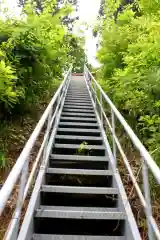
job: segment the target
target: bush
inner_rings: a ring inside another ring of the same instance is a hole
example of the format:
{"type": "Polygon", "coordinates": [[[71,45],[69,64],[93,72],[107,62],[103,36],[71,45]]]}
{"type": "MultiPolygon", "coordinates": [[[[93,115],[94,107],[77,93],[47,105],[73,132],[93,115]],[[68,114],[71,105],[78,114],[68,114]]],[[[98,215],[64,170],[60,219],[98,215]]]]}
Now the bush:
{"type": "Polygon", "coordinates": [[[0,87],[0,108],[3,116],[9,112],[13,114],[15,111],[19,111],[19,113],[23,113],[24,110],[37,103],[53,89],[54,81],[61,80],[63,77],[63,73],[68,69],[70,64],[74,62],[76,58],[70,57],[70,52],[74,53],[82,49],[78,42],[81,40],[77,37],[74,37],[64,25],[62,19],[72,11],[69,6],[65,5],[53,14],[55,3],[55,1],[49,0],[43,6],[43,11],[38,14],[35,6],[27,3],[22,13],[21,19],[7,19],[0,22],[0,87]],[[76,44],[76,47],[70,42],[73,37],[76,44]]]}
{"type": "Polygon", "coordinates": [[[102,29],[102,36],[101,47],[98,53],[98,58],[102,66],[99,76],[101,82],[105,89],[119,109],[123,113],[148,149],[149,149],[158,161],[160,156],[160,129],[159,125],[160,119],[159,115],[160,111],[160,63],[159,59],[160,51],[160,18],[158,4],[156,0],[151,1],[139,1],[139,14],[135,13],[131,4],[123,8],[118,14],[116,21],[115,20],[115,9],[119,6],[112,1],[109,2],[113,7],[107,8],[104,23],[105,28],[102,29]]]}

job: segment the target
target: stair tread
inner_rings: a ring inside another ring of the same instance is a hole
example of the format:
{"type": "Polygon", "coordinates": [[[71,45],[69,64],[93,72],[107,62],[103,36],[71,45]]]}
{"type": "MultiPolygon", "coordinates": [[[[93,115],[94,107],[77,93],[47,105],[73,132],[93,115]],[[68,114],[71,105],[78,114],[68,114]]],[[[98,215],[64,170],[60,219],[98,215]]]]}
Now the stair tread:
{"type": "Polygon", "coordinates": [[[65,117],[61,116],[60,121],[63,120],[75,120],[80,121],[78,120],[83,121],[81,120],[86,121],[97,121],[97,119],[95,118],[87,118],[73,117],[65,117]]]}
{"type": "MultiPolygon", "coordinates": [[[[54,148],[62,148],[75,149],[79,149],[81,144],[60,144],[56,143],[55,145],[54,143],[54,148]]],[[[83,148],[83,149],[87,149],[92,150],[93,149],[102,150],[106,150],[105,146],[103,145],[92,145],[86,144],[88,145],[84,145],[83,148]]]]}
{"type": "Polygon", "coordinates": [[[91,100],[88,99],[88,100],[79,99],[81,100],[77,99],[75,99],[66,97],[65,102],[69,102],[80,103],[92,103],[91,100]]]}
{"type": "Polygon", "coordinates": [[[90,194],[118,194],[118,190],[117,188],[101,187],[89,187],[67,186],[48,185],[42,185],[41,191],[42,190],[44,192],[57,192],[61,193],[59,192],[68,193],[76,193],[81,194],[79,193],[90,194]]]}
{"type": "Polygon", "coordinates": [[[113,175],[112,171],[110,170],[95,170],[91,169],[93,170],[81,169],[74,169],[60,168],[56,169],[58,168],[48,168],[47,171],[47,173],[56,174],[65,174],[80,175],[100,175],[104,176],[113,175]]]}
{"type": "Polygon", "coordinates": [[[56,135],[56,137],[54,138],[59,139],[66,139],[81,140],[86,140],[84,141],[91,140],[98,140],[96,141],[100,140],[103,140],[102,137],[98,137],[92,136],[94,137],[90,136],[82,136],[68,135],[56,135]]]}
{"type": "Polygon", "coordinates": [[[89,98],[89,93],[85,92],[87,93],[82,92],[84,91],[80,92],[77,93],[73,91],[71,92],[72,91],[68,92],[66,96],[88,96],[89,98]]]}
{"type": "Polygon", "coordinates": [[[73,89],[69,88],[68,91],[68,93],[83,93],[88,94],[88,90],[84,87],[83,88],[77,89],[73,89]]]}
{"type": "Polygon", "coordinates": [[[87,103],[89,102],[77,102],[73,100],[71,101],[65,101],[65,104],[70,105],[72,104],[73,105],[88,106],[92,106],[92,103],[91,102],[87,103]]]}
{"type": "Polygon", "coordinates": [[[90,156],[74,155],[65,155],[55,154],[51,154],[50,158],[52,159],[61,160],[68,160],[83,161],[108,161],[108,157],[106,156],[102,157],[104,156],[90,156]]]}
{"type": "Polygon", "coordinates": [[[74,105],[72,104],[68,105],[70,104],[64,104],[64,108],[69,108],[73,109],[71,108],[80,109],[87,109],[85,110],[89,109],[93,109],[93,106],[92,105],[90,106],[74,105]]]}
{"type": "Polygon", "coordinates": [[[123,236],[94,236],[84,235],[86,236],[78,235],[56,235],[40,234],[34,234],[32,240],[125,240],[127,239],[123,236]]]}
{"type": "Polygon", "coordinates": [[[66,98],[69,98],[73,100],[76,99],[82,99],[87,100],[85,99],[90,100],[90,96],[88,95],[83,95],[75,94],[73,95],[66,95],[66,98]]]}
{"type": "Polygon", "coordinates": [[[79,112],[88,113],[95,113],[94,110],[84,109],[76,109],[71,107],[69,108],[65,108],[64,106],[63,111],[68,112],[76,112],[81,113],[79,112]]]}
{"type": "Polygon", "coordinates": [[[62,112],[62,116],[68,115],[69,116],[79,116],[84,117],[85,116],[90,117],[94,117],[97,115],[93,114],[88,114],[90,113],[86,114],[88,113],[82,114],[83,113],[78,113],[74,114],[76,113],[72,113],[68,112],[70,113],[62,112]]]}
{"type": "Polygon", "coordinates": [[[65,101],[74,101],[87,102],[91,102],[91,101],[90,97],[74,97],[66,96],[65,101]]]}
{"type": "Polygon", "coordinates": [[[58,130],[58,131],[67,132],[71,132],[69,131],[76,132],[92,132],[95,133],[93,132],[97,133],[101,133],[102,132],[98,129],[84,129],[80,128],[82,129],[76,128],[63,128],[59,127],[58,130]]]}
{"type": "Polygon", "coordinates": [[[40,208],[42,209],[37,209],[36,212],[35,217],[52,218],[63,218],[80,219],[113,219],[120,220],[125,219],[125,213],[123,212],[109,212],[104,210],[98,211],[94,210],[96,211],[75,210],[63,209],[46,209],[40,208]]]}
{"type": "Polygon", "coordinates": [[[81,206],[83,207],[79,206],[81,207],[73,206],[54,206],[40,205],[39,209],[48,210],[58,210],[56,211],[61,210],[76,211],[84,211],[103,212],[101,211],[105,212],[103,211],[108,212],[119,212],[119,208],[114,207],[116,208],[99,207],[85,207],[81,206]]]}
{"type": "Polygon", "coordinates": [[[65,125],[70,126],[68,125],[81,126],[87,126],[85,127],[90,126],[99,126],[98,123],[89,123],[75,122],[60,122],[59,125],[65,125]]]}

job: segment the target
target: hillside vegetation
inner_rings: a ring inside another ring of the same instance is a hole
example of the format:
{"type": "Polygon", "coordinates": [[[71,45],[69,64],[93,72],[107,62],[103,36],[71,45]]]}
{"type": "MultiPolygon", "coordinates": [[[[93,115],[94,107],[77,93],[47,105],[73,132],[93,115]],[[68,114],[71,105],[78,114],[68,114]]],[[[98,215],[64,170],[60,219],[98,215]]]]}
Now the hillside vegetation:
{"type": "Polygon", "coordinates": [[[101,17],[101,29],[99,30],[100,40],[100,48],[98,52],[98,59],[102,66],[98,72],[98,77],[105,90],[121,112],[131,125],[157,162],[160,166],[160,2],[156,0],[148,1],[141,0],[139,1],[117,1],[112,0],[103,2],[104,13],[101,17]]]}
{"type": "Polygon", "coordinates": [[[41,11],[37,6],[37,1],[32,1],[32,4],[26,1],[22,9],[20,18],[12,17],[6,9],[2,12],[4,4],[0,4],[1,9],[0,30],[0,167],[5,167],[10,145],[12,150],[15,142],[22,145],[27,140],[23,134],[24,127],[23,122],[29,117],[32,127],[28,124],[27,138],[31,131],[37,120],[33,121],[33,117],[30,113],[37,113],[39,118],[46,104],[53,95],[55,90],[63,79],[65,73],[71,64],[77,67],[76,71],[80,70],[84,61],[83,39],[73,35],[71,29],[71,24],[74,20],[69,17],[72,12],[72,5],[67,5],[57,0],[47,0],[41,2],[41,11]]]}

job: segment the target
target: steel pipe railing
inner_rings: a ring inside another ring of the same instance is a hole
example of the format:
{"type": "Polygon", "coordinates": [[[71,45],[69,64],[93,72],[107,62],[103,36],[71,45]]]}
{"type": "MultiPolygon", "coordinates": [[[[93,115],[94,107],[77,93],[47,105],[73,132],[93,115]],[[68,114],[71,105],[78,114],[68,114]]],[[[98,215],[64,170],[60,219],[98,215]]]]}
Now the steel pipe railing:
{"type": "Polygon", "coordinates": [[[55,121],[63,99],[65,96],[66,90],[71,78],[71,72],[72,68],[71,66],[64,79],[64,80],[59,87],[42,116],[26,144],[5,182],[0,191],[0,215],[2,214],[7,202],[11,195],[18,181],[20,182],[19,192],[16,199],[16,206],[15,211],[12,217],[9,228],[9,232],[7,232],[5,236],[7,236],[7,240],[11,238],[13,239],[17,239],[21,214],[22,207],[31,185],[37,169],[40,164],[40,160],[42,159],[41,164],[43,164],[43,162],[46,158],[46,154],[48,142],[50,137],[50,133],[55,121]],[[36,158],[34,162],[30,173],[28,172],[28,168],[30,156],[32,150],[36,143],[36,141],[42,132],[45,125],[46,127],[46,131],[43,138],[41,145],[36,158]],[[53,110],[54,107],[54,112],[53,110]]]}
{"type": "Polygon", "coordinates": [[[118,110],[101,87],[97,82],[86,66],[84,68],[84,76],[86,80],[87,84],[92,96],[95,103],[95,109],[98,105],[100,108],[100,116],[102,127],[105,120],[106,122],[111,134],[113,147],[112,146],[113,151],[114,163],[114,171],[116,168],[116,151],[118,150],[123,160],[136,191],[142,205],[145,211],[148,228],[148,236],[149,240],[156,239],[160,240],[160,231],[156,222],[152,214],[152,210],[150,192],[149,184],[148,171],[149,170],[151,171],[158,184],[160,184],[160,170],[159,168],[149,153],[135,134],[131,128],[118,110]],[[139,152],[141,157],[143,186],[144,196],[139,185],[136,178],[133,173],[132,168],[126,156],[115,132],[115,121],[116,121],[115,117],[117,118],[126,132],[133,144],[139,152]],[[111,111],[111,124],[103,108],[103,100],[108,104],[111,111]],[[98,89],[100,93],[100,97],[96,94],[98,89]]]}

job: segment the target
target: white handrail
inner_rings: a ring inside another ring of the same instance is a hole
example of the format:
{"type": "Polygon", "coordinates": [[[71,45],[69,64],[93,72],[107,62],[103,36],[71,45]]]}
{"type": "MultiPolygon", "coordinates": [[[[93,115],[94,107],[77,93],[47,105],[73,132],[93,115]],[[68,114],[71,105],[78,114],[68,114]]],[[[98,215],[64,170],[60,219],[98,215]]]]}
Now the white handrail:
{"type": "Polygon", "coordinates": [[[145,161],[152,172],[152,173],[156,179],[159,184],[160,184],[160,169],[155,162],[149,153],[143,145],[139,139],[135,134],[124,118],[118,110],[101,87],[97,82],[86,66],[87,71],[94,82],[98,88],[101,92],[104,98],[107,102],[113,111],[117,118],[120,122],[129,136],[136,147],[139,151],[141,155],[144,159],[144,161],[145,161]]]}
{"type": "Polygon", "coordinates": [[[1,215],[7,202],[20,175],[22,171],[23,167],[31,152],[32,148],[33,148],[37,138],[39,135],[48,117],[50,112],[58,97],[68,76],[71,71],[72,67],[71,66],[65,77],[63,82],[61,84],[54,96],[50,102],[48,106],[42,116],[35,128],[26,144],[17,160],[10,173],[3,186],[0,191],[0,215],[1,215]]]}
{"type": "MultiPolygon", "coordinates": [[[[107,147],[110,160],[111,160],[113,169],[116,169],[116,159],[117,161],[116,153],[116,149],[118,149],[121,156],[124,164],[128,171],[131,180],[141,203],[144,208],[147,222],[148,230],[148,239],[152,240],[154,236],[155,239],[160,240],[160,232],[157,224],[153,216],[152,211],[150,191],[149,182],[148,169],[150,169],[158,183],[160,183],[160,170],[149,153],[145,148],[123,117],[112,102],[107,95],[103,90],[89,71],[87,67],[85,67],[84,72],[85,80],[93,100],[95,109],[97,110],[97,104],[100,109],[100,113],[98,113],[101,123],[102,127],[105,120],[112,136],[113,149],[113,153],[110,154],[111,149],[107,147]],[[142,177],[143,189],[143,193],[134,175],[130,164],[115,133],[115,118],[116,116],[130,138],[134,145],[139,151],[141,155],[142,177]],[[103,108],[103,98],[107,104],[108,103],[109,107],[111,110],[111,124],[103,108]],[[93,85],[91,82],[93,79],[93,85]]],[[[104,142],[107,144],[107,141],[104,142]]]]}

